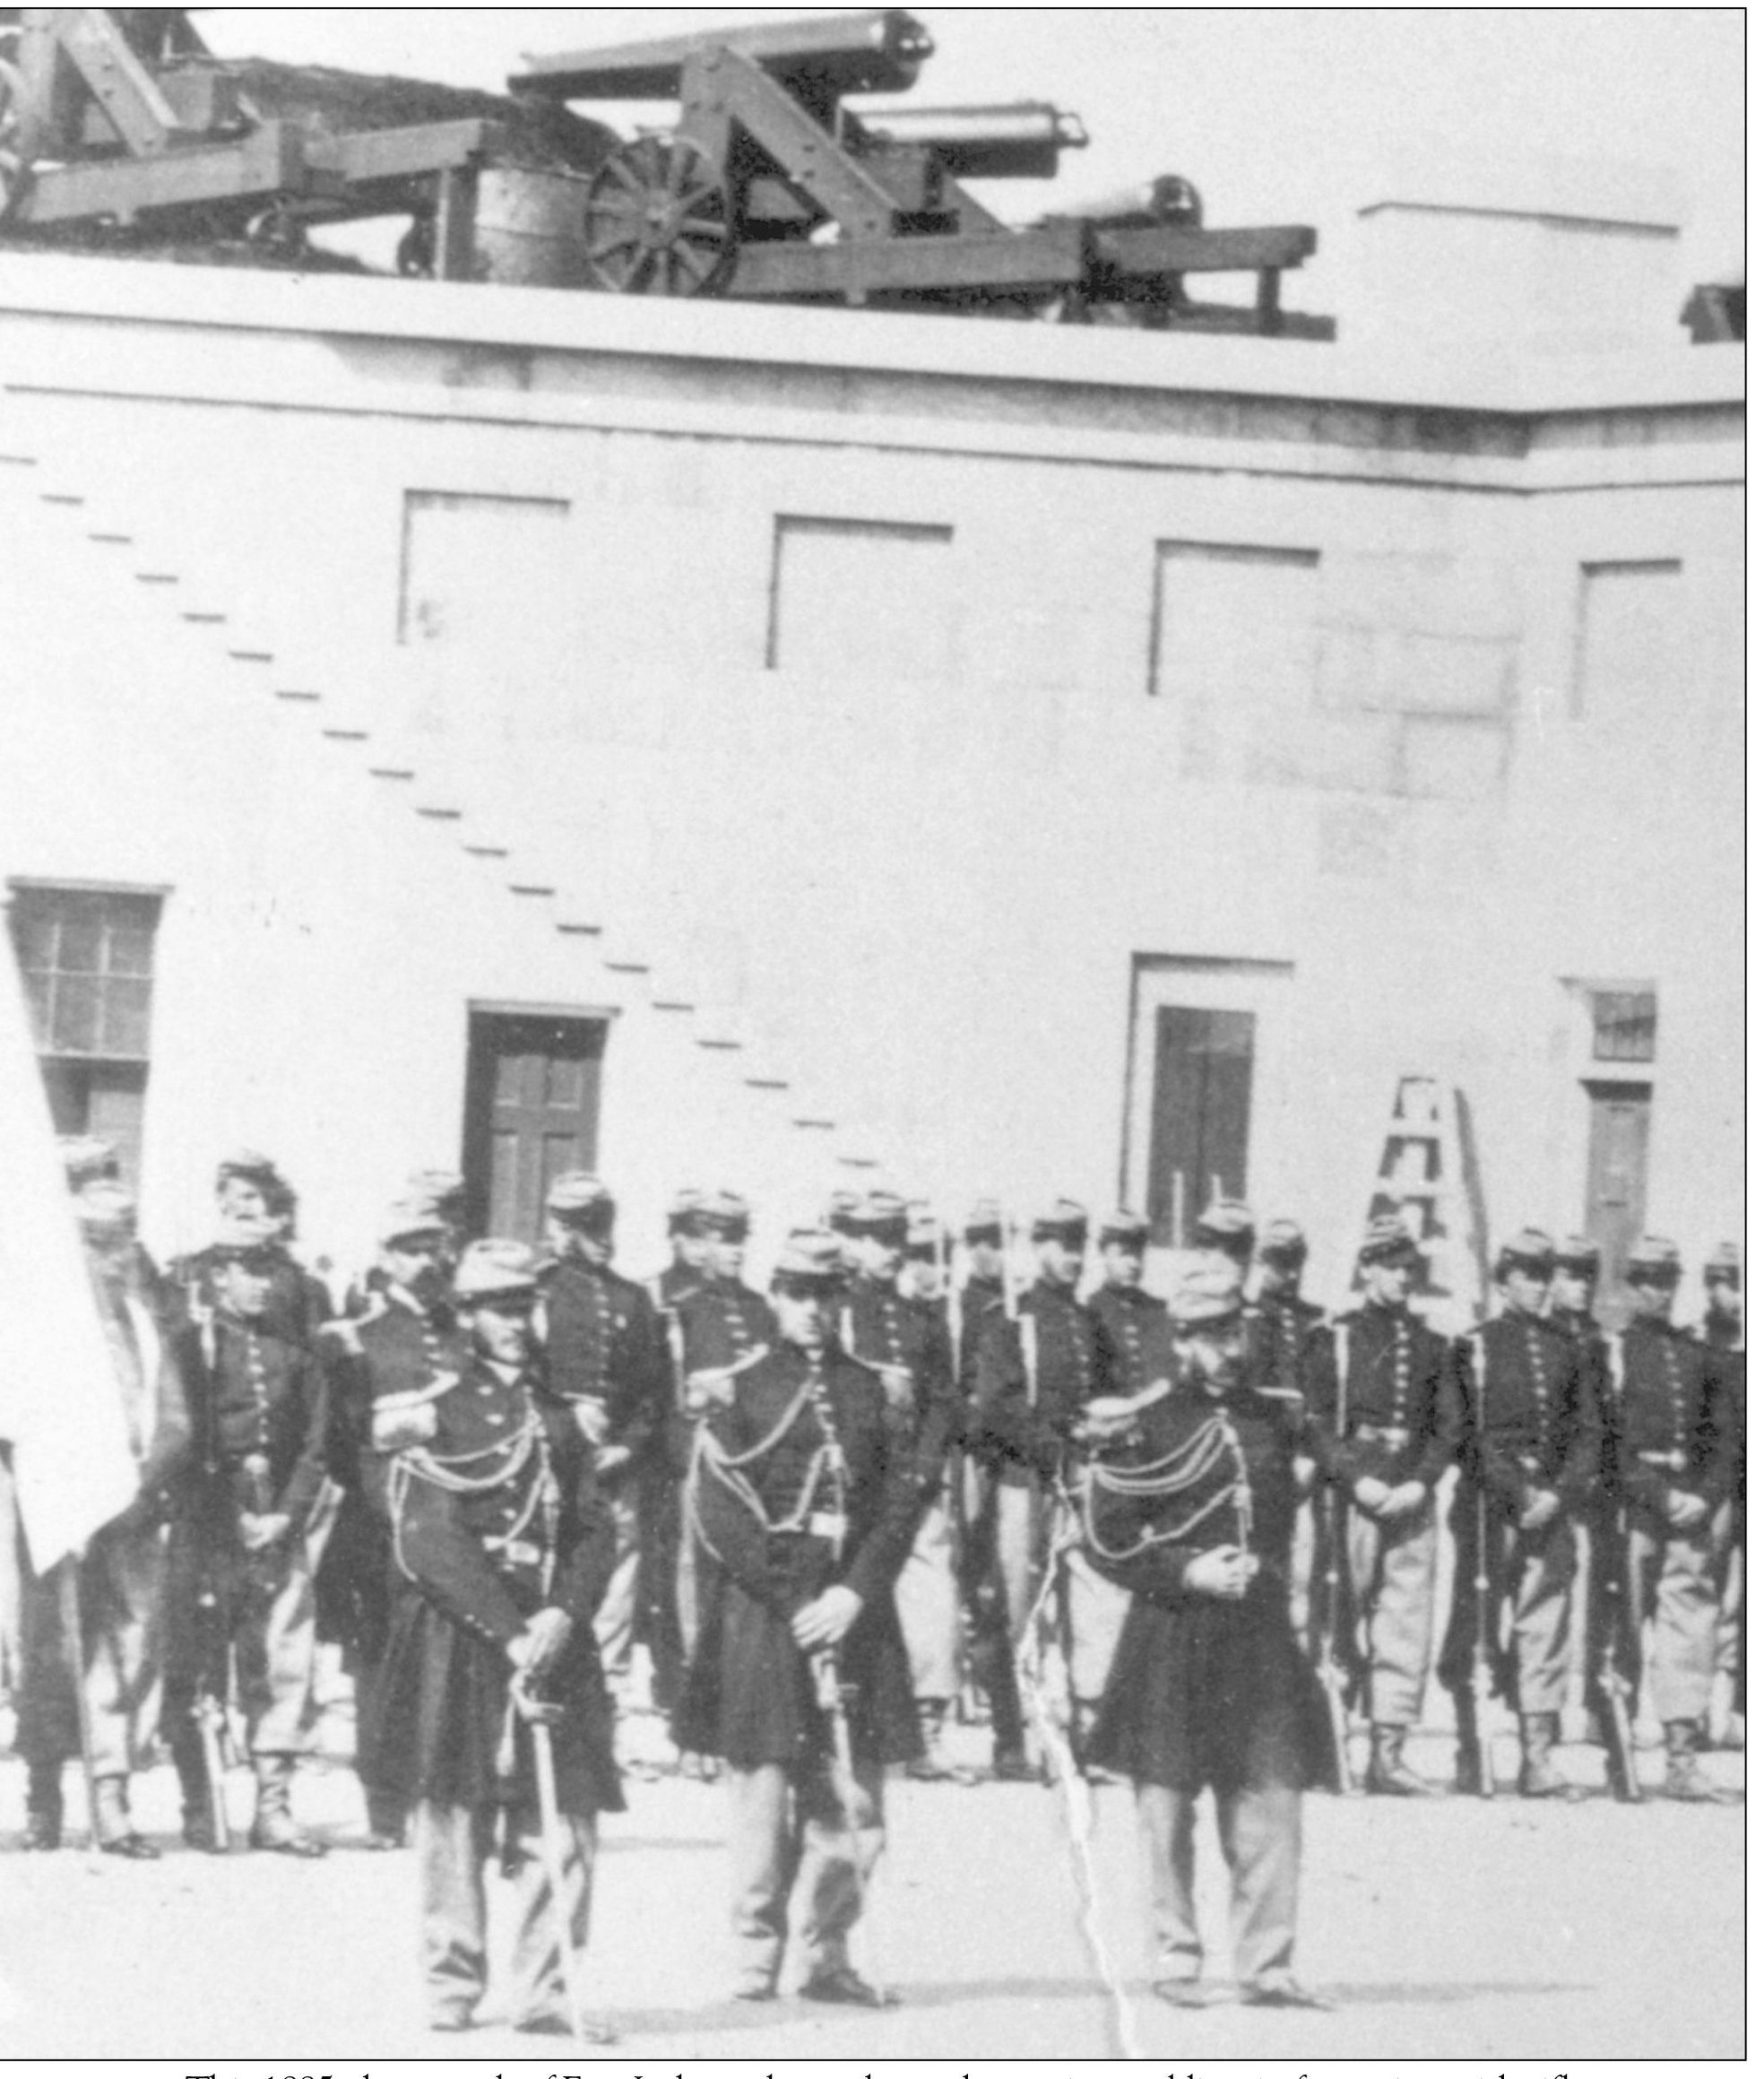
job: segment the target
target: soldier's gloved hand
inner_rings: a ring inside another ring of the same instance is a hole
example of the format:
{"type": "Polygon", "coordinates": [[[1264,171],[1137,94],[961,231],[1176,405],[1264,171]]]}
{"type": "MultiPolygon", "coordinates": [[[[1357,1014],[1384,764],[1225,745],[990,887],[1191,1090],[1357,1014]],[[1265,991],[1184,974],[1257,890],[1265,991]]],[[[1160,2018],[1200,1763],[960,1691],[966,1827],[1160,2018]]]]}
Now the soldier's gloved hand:
{"type": "Polygon", "coordinates": [[[542,1676],[555,1664],[568,1642],[574,1627],[571,1616],[559,1607],[545,1607],[528,1619],[524,1631],[508,1644],[507,1651],[523,1675],[536,1678],[542,1676]]]}
{"type": "Polygon", "coordinates": [[[1518,1519],[1518,1526],[1522,1530],[1530,1531],[1546,1527],[1560,1513],[1561,1497],[1548,1489],[1527,1487],[1518,1519]]]}
{"type": "Polygon", "coordinates": [[[912,1371],[909,1367],[884,1364],[875,1366],[879,1375],[888,1407],[897,1411],[914,1408],[916,1399],[912,1371]]]}
{"type": "Polygon", "coordinates": [[[1666,1514],[1669,1526],[1673,1529],[1689,1530],[1700,1528],[1709,1514],[1708,1504],[1704,1498],[1688,1490],[1670,1489],[1666,1498],[1666,1514]]]}
{"type": "Polygon", "coordinates": [[[686,1411],[692,1416],[703,1415],[713,1408],[731,1406],[734,1399],[734,1380],[726,1369],[706,1368],[689,1373],[685,1381],[683,1397],[686,1411]]]}
{"type": "Polygon", "coordinates": [[[596,1451],[594,1464],[596,1472],[603,1476],[614,1473],[621,1469],[630,1462],[633,1454],[630,1445],[603,1445],[596,1451]]]}
{"type": "Polygon", "coordinates": [[[537,1677],[529,1670],[523,1669],[517,1672],[510,1685],[510,1696],[517,1715],[525,1722],[556,1726],[565,1715],[562,1703],[544,1695],[537,1685],[537,1677]]]}
{"type": "Polygon", "coordinates": [[[1293,1472],[1295,1493],[1301,1499],[1309,1495],[1314,1489],[1318,1470],[1317,1460],[1304,1456],[1296,1456],[1293,1462],[1293,1472]]]}
{"type": "Polygon", "coordinates": [[[571,1403],[572,1416],[580,1433],[591,1444],[598,1447],[605,1442],[610,1428],[610,1416],[604,1403],[592,1399],[577,1399],[571,1403]]]}
{"type": "Polygon", "coordinates": [[[839,1584],[830,1587],[797,1611],[791,1620],[792,1635],[799,1647],[806,1650],[836,1645],[844,1638],[862,1609],[862,1600],[856,1591],[839,1584]]]}
{"type": "Polygon", "coordinates": [[[1254,1557],[1231,1546],[1219,1546],[1189,1562],[1182,1576],[1184,1587],[1196,1593],[1223,1599],[1242,1599],[1258,1568],[1254,1557]]]}
{"type": "Polygon", "coordinates": [[[1353,1484],[1352,1493],[1355,1503],[1367,1513],[1375,1514],[1379,1512],[1388,1499],[1391,1490],[1388,1484],[1370,1475],[1359,1477],[1353,1484]]]}
{"type": "Polygon", "coordinates": [[[254,1514],[246,1512],[239,1519],[241,1542],[247,1552],[264,1551],[286,1537],[291,1526],[291,1517],[285,1513],[254,1514]]]}
{"type": "Polygon", "coordinates": [[[1412,1514],[1425,1504],[1429,1492],[1424,1483],[1417,1479],[1408,1479],[1392,1487],[1377,1512],[1381,1519],[1393,1520],[1412,1514]]]}

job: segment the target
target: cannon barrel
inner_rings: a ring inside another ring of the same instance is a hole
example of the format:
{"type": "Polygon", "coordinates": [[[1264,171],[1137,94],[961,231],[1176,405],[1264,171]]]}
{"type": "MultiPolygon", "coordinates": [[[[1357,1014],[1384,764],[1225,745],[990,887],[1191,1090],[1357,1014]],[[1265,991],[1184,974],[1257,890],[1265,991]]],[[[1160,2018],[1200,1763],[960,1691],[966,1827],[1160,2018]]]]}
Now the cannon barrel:
{"type": "Polygon", "coordinates": [[[880,146],[926,150],[944,170],[956,178],[1050,178],[1058,174],[1061,152],[1087,146],[1089,140],[1080,119],[1049,104],[1026,101],[1002,105],[938,108],[913,108],[866,113],[860,118],[866,141],[880,146]]]}
{"type": "Polygon", "coordinates": [[[1202,201],[1198,190],[1182,175],[1163,174],[1144,182],[1059,210],[1062,218],[1080,218],[1102,229],[1136,229],[1173,225],[1198,228],[1203,221],[1202,201]]]}
{"type": "Polygon", "coordinates": [[[684,66],[690,58],[716,48],[737,50],[788,87],[800,82],[820,92],[846,93],[902,91],[912,86],[936,46],[922,24],[903,9],[887,9],[792,22],[705,30],[616,46],[526,59],[526,70],[509,75],[510,91],[561,100],[678,100],[684,66]]]}

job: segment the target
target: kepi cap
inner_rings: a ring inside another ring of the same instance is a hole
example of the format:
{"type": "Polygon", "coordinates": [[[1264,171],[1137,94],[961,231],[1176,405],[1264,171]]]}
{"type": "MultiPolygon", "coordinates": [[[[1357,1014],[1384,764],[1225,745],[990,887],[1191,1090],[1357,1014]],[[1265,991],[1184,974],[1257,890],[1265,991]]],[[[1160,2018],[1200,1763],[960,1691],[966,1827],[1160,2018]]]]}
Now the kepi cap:
{"type": "Polygon", "coordinates": [[[535,1251],[518,1240],[489,1238],[470,1243],[463,1252],[454,1277],[454,1291],[460,1299],[469,1302],[505,1295],[535,1292],[540,1261],[535,1251]]]}
{"type": "Polygon", "coordinates": [[[842,1287],[846,1280],[845,1264],[837,1238],[828,1228],[795,1228],[787,1237],[773,1271],[773,1285],[791,1284],[814,1286],[831,1292],[842,1287]]]}
{"type": "Polygon", "coordinates": [[[704,1204],[705,1193],[696,1187],[685,1187],[676,1191],[666,1210],[666,1232],[670,1234],[699,1233],[697,1217],[704,1204]]]}
{"type": "Polygon", "coordinates": [[[719,1191],[705,1194],[696,1214],[697,1224],[704,1232],[732,1240],[745,1239],[750,1229],[750,1208],[748,1200],[738,1192],[719,1191]]]}
{"type": "Polygon", "coordinates": [[[411,1197],[431,1201],[437,1208],[445,1210],[465,1197],[467,1181],[459,1172],[437,1168],[419,1170],[411,1174],[406,1181],[407,1192],[411,1197]]]}
{"type": "Polygon", "coordinates": [[[1082,1243],[1088,1233],[1089,1217],[1086,1208],[1074,1200],[1060,1197],[1033,1217],[1031,1225],[1031,1240],[1037,1243],[1051,1240],[1082,1243]]]}
{"type": "Polygon", "coordinates": [[[1496,1255],[1493,1274],[1497,1279],[1517,1268],[1536,1270],[1547,1274],[1554,1267],[1556,1253],[1553,1237],[1537,1226],[1526,1226],[1506,1237],[1496,1255]]]}
{"type": "Polygon", "coordinates": [[[1704,1266],[1703,1274],[1706,1282],[1731,1282],[1737,1285],[1742,1282],[1742,1260],[1738,1244],[1729,1240],[1717,1243],[1712,1248],[1704,1266]]]}
{"type": "Polygon", "coordinates": [[[1394,1214],[1384,1214],[1371,1217],[1364,1230],[1357,1258],[1362,1264],[1406,1258],[1418,1260],[1422,1253],[1416,1239],[1405,1222],[1394,1214]]]}
{"type": "Polygon", "coordinates": [[[1244,1247],[1253,1243],[1256,1226],[1253,1212],[1244,1201],[1230,1199],[1220,1199],[1213,1201],[1198,1218],[1196,1224],[1197,1237],[1207,1236],[1224,1245],[1244,1247]]]}
{"type": "Polygon", "coordinates": [[[1095,1233],[1099,1246],[1115,1243],[1143,1250],[1149,1237],[1150,1223],[1145,1217],[1122,1208],[1099,1220],[1095,1233]]]}
{"type": "Polygon", "coordinates": [[[1304,1229],[1296,1220],[1282,1217],[1270,1220],[1261,1231],[1258,1254],[1264,1260],[1301,1260],[1309,1255],[1308,1240],[1304,1229]]]}
{"type": "Polygon", "coordinates": [[[595,1175],[584,1170],[565,1173],[554,1179],[546,1195],[546,1210],[554,1217],[572,1226],[594,1226],[610,1221],[615,1210],[615,1201],[608,1187],[595,1175]]]}
{"type": "Polygon", "coordinates": [[[884,1191],[874,1191],[862,1195],[846,1214],[851,1234],[905,1240],[909,1224],[907,1202],[896,1193],[884,1191]]]}
{"type": "Polygon", "coordinates": [[[1578,1234],[1565,1236],[1556,1247],[1554,1260],[1557,1268],[1575,1274],[1596,1277],[1601,1267],[1602,1254],[1598,1243],[1589,1237],[1578,1234]]]}
{"type": "Polygon", "coordinates": [[[1657,1235],[1644,1235],[1630,1250],[1626,1266],[1626,1278],[1630,1282],[1647,1280],[1677,1282],[1682,1270],[1681,1252],[1675,1242],[1657,1235]]]}
{"type": "Polygon", "coordinates": [[[449,1227],[437,1201],[430,1196],[413,1194],[398,1200],[387,1208],[379,1225],[377,1238],[382,1246],[389,1246],[400,1239],[423,1234],[445,1234],[449,1227]]]}

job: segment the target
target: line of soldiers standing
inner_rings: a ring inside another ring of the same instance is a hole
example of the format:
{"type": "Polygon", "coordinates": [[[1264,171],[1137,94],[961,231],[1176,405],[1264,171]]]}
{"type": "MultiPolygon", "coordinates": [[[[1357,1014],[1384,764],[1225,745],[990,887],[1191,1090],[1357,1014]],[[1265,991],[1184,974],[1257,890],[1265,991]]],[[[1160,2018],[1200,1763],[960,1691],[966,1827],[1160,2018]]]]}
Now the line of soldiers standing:
{"type": "MultiPolygon", "coordinates": [[[[938,1778],[966,1658],[990,1709],[997,1775],[1034,1777],[1041,1696],[1024,1692],[1016,1653],[1041,1608],[1051,1610],[1079,1748],[1106,1689],[1129,1597],[1061,1523],[1091,1411],[1138,1403],[1169,1368],[1171,1321],[1142,1284],[1147,1224],[1123,1213],[1095,1226],[1102,1282],[1079,1299],[1091,1221],[1062,1200],[1028,1224],[1035,1276],[1018,1292],[1007,1278],[1010,1228],[996,1203],[978,1205],[961,1229],[969,1277],[951,1292],[949,1236],[896,1197],[877,1191],[829,1208],[831,1263],[799,1238],[765,1297],[742,1281],[749,1210],[732,1194],[681,1193],[668,1219],[673,1261],[649,1287],[613,1270],[616,1206],[596,1178],[559,1177],[547,1196],[547,1258],[493,1275],[465,1244],[460,1179],[428,1172],[381,1223],[381,1260],[342,1304],[291,1255],[294,1196],[271,1161],[245,1153],[220,1167],[218,1241],[158,1275],[141,1252],[110,1150],[74,1145],[67,1165],[138,1447],[142,1497],[89,1547],[82,1567],[86,1733],[99,1847],[126,1856],[157,1853],[129,1818],[126,1780],[160,1699],[192,1845],[218,1846],[213,1727],[233,1672],[258,1787],[253,1843],[298,1856],[322,1852],[290,1813],[292,1763],[311,1740],[316,1637],[340,1636],[358,1677],[369,1845],[393,1847],[434,1800],[397,1708],[401,1582],[536,1671],[563,1650],[536,1588],[512,1604],[496,1584],[558,1558],[521,1486],[532,1454],[584,1453],[595,1522],[574,1593],[588,1594],[600,1665],[622,1689],[640,1640],[683,1750],[723,1763],[737,1797],[738,1925],[748,1997],[775,1988],[791,1875],[820,1832],[855,1837],[856,1853],[824,1848],[808,1929],[811,1997],[868,1997],[844,1952],[863,1863],[879,1844],[881,1763],[938,1778]],[[834,1590],[783,1598],[794,1666],[836,1646],[874,1668],[852,1722],[857,1770],[838,1799],[801,1760],[819,1702],[773,1679],[749,1606],[796,1536],[862,1555],[861,1624],[834,1590]],[[468,1553],[423,1526],[430,1491],[495,1518],[468,1553]],[[542,1399],[566,1419],[564,1442],[498,1397],[542,1361],[542,1399]],[[490,1354],[499,1312],[532,1316],[529,1340],[499,1362],[490,1354]],[[756,1521],[765,1528],[746,1603],[729,1601],[756,1521]],[[529,1453],[505,1481],[496,1422],[529,1453]],[[461,1427],[464,1380],[489,1407],[461,1427]]],[[[1476,1784],[1478,1684],[1488,1669],[1521,1716],[1523,1795],[1572,1795],[1551,1755],[1571,1688],[1569,1643],[1578,1522],[1592,1553],[1588,1667],[1620,1675],[1625,1712],[1647,1623],[1672,1797],[1710,1796],[1694,1754],[1716,1668],[1719,1604],[1742,1502],[1743,1349],[1737,1252],[1711,1258],[1703,1337],[1671,1325],[1678,1252],[1650,1237],[1626,1265],[1635,1318],[1608,1339],[1590,1314],[1596,1252],[1524,1230],[1492,1265],[1502,1312],[1458,1341],[1440,1338],[1408,1304],[1419,1252],[1400,1222],[1374,1222],[1359,1252],[1365,1302],[1332,1324],[1302,1295],[1304,1234],[1223,1202],[1200,1221],[1199,1259],[1258,1292],[1246,1320],[1249,1376],[1306,1409],[1315,1456],[1287,1582],[1293,1617],[1320,1664],[1347,1665],[1372,1724],[1369,1791],[1429,1795],[1403,1754],[1430,1669],[1443,1476],[1459,1468],[1448,1525],[1458,1559],[1439,1671],[1459,1710],[1461,1788],[1476,1784]]],[[[24,1592],[19,1748],[29,1767],[27,1845],[59,1842],[62,1765],[81,1745],[68,1702],[61,1605],[38,1582],[24,1592]]],[[[482,1907],[459,1873],[471,1855],[432,1817],[417,1829],[435,1884],[438,1984],[482,1907]]],[[[615,1801],[601,1769],[583,1763],[586,1814],[615,1801]]]]}

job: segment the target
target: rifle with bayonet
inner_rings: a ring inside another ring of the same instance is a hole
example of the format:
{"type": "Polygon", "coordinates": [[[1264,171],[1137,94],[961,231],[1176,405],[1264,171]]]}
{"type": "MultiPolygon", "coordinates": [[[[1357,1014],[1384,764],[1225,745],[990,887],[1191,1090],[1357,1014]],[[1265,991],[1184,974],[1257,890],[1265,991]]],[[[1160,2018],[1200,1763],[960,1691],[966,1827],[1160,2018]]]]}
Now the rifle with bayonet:
{"type": "MultiPolygon", "coordinates": [[[[1355,1789],[1349,1748],[1351,1676],[1342,1659],[1341,1642],[1348,1615],[1345,1604],[1344,1572],[1346,1524],[1342,1487],[1335,1477],[1323,1477],[1316,1492],[1318,1551],[1322,1565],[1322,1594],[1314,1609],[1312,1655],[1314,1669],[1327,1705],[1336,1787],[1343,1794],[1355,1789]]],[[[1350,1347],[1349,1324],[1338,1322],[1335,1338],[1336,1365],[1333,1434],[1338,1441],[1345,1438],[1350,1347]]]]}
{"type": "Polygon", "coordinates": [[[1459,1477],[1474,1478],[1471,1510],[1474,1618],[1468,1689],[1469,1727],[1474,1794],[1489,1799],[1496,1794],[1492,1716],[1496,1690],[1494,1654],[1492,1640],[1492,1599],[1486,1473],[1486,1345],[1480,1337],[1469,1338],[1473,1383],[1473,1448],[1459,1477]]]}

